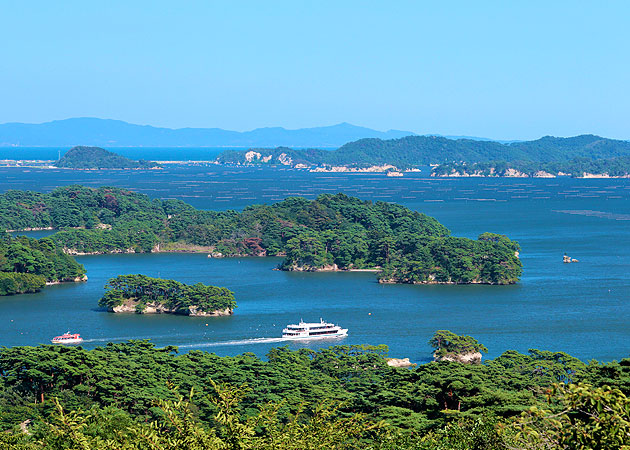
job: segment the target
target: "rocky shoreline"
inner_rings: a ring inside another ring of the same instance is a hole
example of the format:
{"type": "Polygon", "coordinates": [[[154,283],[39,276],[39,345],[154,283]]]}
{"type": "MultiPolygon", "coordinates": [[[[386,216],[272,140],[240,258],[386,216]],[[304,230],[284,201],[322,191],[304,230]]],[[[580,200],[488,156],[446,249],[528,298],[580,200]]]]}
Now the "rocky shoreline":
{"type": "MultiPolygon", "coordinates": [[[[313,173],[384,173],[391,177],[402,177],[405,173],[420,172],[420,168],[402,169],[390,164],[376,165],[365,167],[360,167],[340,165],[336,166],[316,166],[300,163],[296,164],[286,155],[276,163],[271,161],[272,156],[263,156],[257,152],[250,152],[251,154],[245,161],[232,164],[215,163],[220,165],[249,166],[256,166],[262,164],[273,166],[282,166],[297,170],[307,170],[313,173]]],[[[502,178],[546,178],[569,177],[584,179],[598,178],[613,179],[625,179],[630,178],[630,174],[618,176],[612,176],[607,173],[584,173],[580,176],[573,176],[572,174],[560,172],[556,173],[551,173],[543,170],[539,170],[532,174],[525,173],[516,169],[510,168],[503,174],[495,174],[495,169],[491,168],[489,173],[483,173],[482,171],[462,172],[455,170],[448,173],[439,174],[432,170],[430,177],[437,178],[485,178],[489,177],[502,178]]],[[[438,165],[434,164],[430,166],[433,170],[438,165]]]]}
{"type": "Polygon", "coordinates": [[[55,228],[51,227],[28,227],[24,229],[9,230],[5,230],[5,232],[11,233],[16,232],[21,232],[40,231],[46,231],[55,230],[55,228]]]}
{"type": "Polygon", "coordinates": [[[278,269],[280,270],[292,272],[365,272],[378,273],[381,269],[380,267],[370,268],[354,269],[356,268],[341,268],[336,264],[328,265],[321,267],[315,267],[306,265],[302,266],[295,264],[287,268],[278,269]]]}
{"type": "Polygon", "coordinates": [[[122,250],[123,249],[116,249],[108,251],[83,252],[78,251],[72,248],[70,249],[64,247],[63,252],[69,255],[76,256],[89,256],[93,255],[116,254],[125,254],[136,253],[135,249],[131,248],[122,250]]]}
{"type": "Polygon", "coordinates": [[[410,358],[386,358],[387,364],[387,365],[391,367],[401,368],[405,368],[414,367],[418,365],[415,363],[410,362],[410,358]]]}
{"type": "Polygon", "coordinates": [[[66,279],[54,281],[48,281],[46,282],[46,286],[57,285],[65,283],[84,282],[88,281],[88,278],[86,274],[82,275],[83,276],[72,278],[74,279],[66,279]]]}
{"type": "Polygon", "coordinates": [[[569,177],[579,179],[626,179],[630,178],[630,174],[619,176],[611,176],[607,173],[597,174],[589,173],[585,173],[581,176],[572,176],[571,174],[561,173],[554,174],[543,171],[539,171],[531,175],[512,169],[508,169],[505,174],[500,175],[495,173],[485,174],[481,172],[474,172],[470,173],[466,172],[461,173],[456,171],[445,174],[437,174],[433,171],[430,176],[436,178],[546,178],[569,177]]]}
{"type": "Polygon", "coordinates": [[[458,285],[467,284],[465,285],[474,284],[493,284],[491,283],[484,283],[477,280],[473,280],[469,282],[465,283],[458,283],[450,281],[436,281],[434,278],[429,280],[423,281],[408,281],[389,278],[391,279],[379,279],[377,283],[384,284],[403,284],[426,285],[458,285]]]}
{"type": "Polygon", "coordinates": [[[178,309],[168,307],[162,304],[154,302],[150,302],[143,305],[141,309],[137,308],[141,303],[132,299],[126,299],[122,305],[116,306],[108,309],[109,312],[116,313],[156,314],[168,314],[185,315],[191,317],[211,317],[228,316],[233,314],[233,309],[227,308],[222,310],[206,311],[202,311],[196,306],[191,306],[184,312],[178,309]]]}
{"type": "Polygon", "coordinates": [[[482,356],[481,352],[469,352],[467,353],[448,353],[440,356],[434,355],[434,361],[440,361],[457,362],[463,364],[481,364],[482,356]]]}

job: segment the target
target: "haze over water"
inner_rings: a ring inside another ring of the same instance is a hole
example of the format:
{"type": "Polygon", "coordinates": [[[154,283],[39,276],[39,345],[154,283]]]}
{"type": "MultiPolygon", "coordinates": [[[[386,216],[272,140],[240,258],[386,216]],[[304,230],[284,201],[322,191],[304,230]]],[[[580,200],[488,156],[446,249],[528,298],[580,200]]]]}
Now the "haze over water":
{"type": "Polygon", "coordinates": [[[182,351],[201,348],[225,356],[249,351],[263,357],[272,346],[288,344],[278,340],[283,326],[300,320],[315,321],[321,317],[350,329],[347,339],[289,343],[290,348],[317,348],[334,344],[388,344],[391,355],[421,362],[431,359],[427,341],[437,328],[474,336],[489,348],[488,357],[494,357],[511,348],[525,353],[528,348],[563,351],[582,359],[613,360],[630,355],[630,236],[630,181],[621,179],[431,179],[420,173],[406,174],[401,178],[389,178],[382,174],[322,174],[270,168],[236,168],[212,167],[170,167],[161,171],[74,171],[0,168],[0,189],[31,189],[49,191],[58,186],[78,183],[90,186],[110,185],[130,188],[154,198],[177,198],[203,209],[240,209],[252,203],[273,203],[293,194],[313,198],[318,194],[342,192],[365,199],[397,202],[437,218],[457,236],[475,237],[485,231],[502,233],[520,242],[524,271],[521,283],[513,286],[435,286],[379,285],[371,273],[290,273],[272,270],[281,259],[273,258],[208,259],[205,254],[147,254],[88,256],[77,258],[87,267],[89,282],[48,287],[39,293],[0,298],[0,346],[47,344],[50,338],[69,329],[86,337],[85,348],[132,338],[150,338],[157,346],[178,345],[182,351]],[[195,318],[167,315],[114,315],[96,309],[107,278],[124,273],[136,273],[225,286],[235,291],[238,307],[232,317],[195,318]],[[563,252],[581,261],[577,264],[562,264],[563,252]]]}

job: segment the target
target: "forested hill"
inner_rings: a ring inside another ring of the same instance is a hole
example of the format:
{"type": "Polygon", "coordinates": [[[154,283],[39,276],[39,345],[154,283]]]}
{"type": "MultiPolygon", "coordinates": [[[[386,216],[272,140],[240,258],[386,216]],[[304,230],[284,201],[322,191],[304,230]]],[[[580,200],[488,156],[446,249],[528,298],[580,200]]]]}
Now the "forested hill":
{"type": "Polygon", "coordinates": [[[61,168],[84,169],[146,169],[159,167],[159,164],[149,161],[140,160],[136,161],[118,154],[111,152],[99,147],[75,146],[66,152],[62,158],[54,164],[61,168]]]}
{"type": "Polygon", "coordinates": [[[9,191],[0,196],[0,229],[47,228],[63,229],[50,238],[69,254],[201,250],[215,256],[285,256],[282,269],[307,271],[369,268],[378,270],[380,282],[425,283],[463,283],[509,284],[517,282],[521,273],[521,264],[515,253],[520,249],[517,243],[502,235],[484,233],[475,240],[450,236],[449,230],[433,218],[396,204],[365,201],[342,194],[318,196],[316,200],[294,197],[272,205],[252,205],[241,211],[203,211],[177,200],[158,200],[123,189],[105,187],[97,189],[75,185],[55,189],[50,195],[27,191],[9,191]]]}
{"type": "Polygon", "coordinates": [[[70,256],[64,253],[60,247],[56,245],[54,241],[48,238],[34,239],[23,236],[13,237],[8,233],[1,233],[0,238],[0,296],[22,293],[30,293],[39,291],[47,282],[78,281],[84,281],[85,268],[70,256]]]}
{"type": "Polygon", "coordinates": [[[549,136],[533,141],[526,141],[505,144],[493,141],[482,141],[466,139],[455,140],[436,136],[409,136],[398,139],[385,140],[372,138],[359,140],[345,144],[336,150],[325,152],[314,150],[296,150],[284,148],[270,149],[253,149],[249,151],[231,151],[222,153],[217,161],[221,163],[258,164],[265,163],[290,165],[367,167],[371,166],[392,165],[402,169],[438,164],[457,162],[478,163],[496,161],[514,162],[519,161],[527,161],[542,163],[570,161],[576,158],[587,158],[593,160],[616,158],[630,155],[630,142],[604,138],[592,135],[583,135],[569,138],[561,138],[549,136]]]}

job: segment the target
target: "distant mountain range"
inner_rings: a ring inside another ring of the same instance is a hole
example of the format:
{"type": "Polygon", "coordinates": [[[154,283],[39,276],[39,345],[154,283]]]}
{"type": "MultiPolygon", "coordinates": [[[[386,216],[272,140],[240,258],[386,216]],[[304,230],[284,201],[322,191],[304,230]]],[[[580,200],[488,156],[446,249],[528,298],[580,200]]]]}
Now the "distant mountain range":
{"type": "MultiPolygon", "coordinates": [[[[0,124],[0,146],[33,147],[70,147],[81,146],[82,151],[69,163],[71,167],[90,165],[113,167],[122,163],[102,149],[85,151],[86,147],[187,148],[227,148],[217,158],[216,162],[228,164],[278,164],[291,167],[324,170],[366,170],[417,169],[431,165],[435,176],[467,176],[513,174],[547,176],[570,173],[575,176],[586,176],[594,174],[630,177],[630,142],[591,135],[584,135],[567,138],[548,136],[532,141],[500,141],[477,137],[463,136],[419,135],[409,131],[391,130],[384,132],[345,123],[329,126],[290,130],[278,127],[262,128],[244,132],[230,131],[217,128],[188,128],[174,129],[132,124],[117,120],[90,118],[74,118],[38,124],[12,123],[0,124]]],[[[130,160],[123,163],[127,165],[136,162],[130,160]]]]}
{"type": "Polygon", "coordinates": [[[416,134],[408,131],[392,130],[384,132],[345,123],[329,126],[289,130],[281,127],[261,128],[243,132],[225,130],[218,128],[186,128],[174,129],[132,124],[118,120],[91,118],[73,118],[37,124],[17,123],[0,124],[0,146],[41,147],[70,147],[78,145],[98,146],[107,148],[118,147],[268,147],[286,146],[297,148],[315,147],[320,148],[337,148],[348,142],[366,138],[393,139],[416,134]]]}

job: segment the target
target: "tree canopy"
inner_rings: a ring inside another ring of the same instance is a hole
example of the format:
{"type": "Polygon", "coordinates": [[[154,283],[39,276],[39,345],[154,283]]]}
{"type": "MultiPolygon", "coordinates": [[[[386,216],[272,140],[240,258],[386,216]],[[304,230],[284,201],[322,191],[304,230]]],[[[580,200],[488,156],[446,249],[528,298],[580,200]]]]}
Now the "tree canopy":
{"type": "Polygon", "coordinates": [[[134,300],[136,312],[142,313],[147,305],[162,306],[175,313],[188,315],[192,313],[203,312],[209,313],[221,310],[233,310],[236,306],[233,292],[226,288],[206,285],[199,283],[189,285],[173,280],[149,277],[145,275],[120,275],[109,280],[106,285],[107,291],[99,301],[99,306],[106,307],[111,310],[115,307],[121,305],[127,300],[134,300]]]}
{"type": "Polygon", "coordinates": [[[464,176],[468,175],[489,176],[506,176],[511,172],[531,176],[551,174],[551,175],[562,174],[578,177],[583,177],[588,174],[606,174],[612,177],[622,177],[630,174],[630,156],[622,156],[611,158],[595,159],[583,156],[568,160],[552,161],[545,162],[524,160],[510,161],[502,160],[476,163],[458,162],[451,162],[438,165],[432,169],[432,174],[438,176],[455,175],[464,176]]]}
{"type": "Polygon", "coordinates": [[[517,282],[521,274],[522,266],[515,253],[519,248],[517,243],[504,236],[484,232],[478,240],[450,236],[450,231],[435,219],[397,204],[367,201],[341,194],[323,194],[314,200],[292,197],[271,205],[254,205],[246,207],[242,212],[198,210],[181,201],[152,199],[125,189],[105,187],[97,189],[74,185],[56,189],[50,194],[21,191],[8,191],[0,196],[0,226],[9,229],[48,227],[60,229],[51,239],[68,253],[146,252],[185,249],[195,246],[222,256],[285,256],[281,268],[288,270],[316,270],[336,266],[341,269],[375,268],[380,270],[379,279],[384,282],[419,283],[473,283],[508,284],[517,282]]]}
{"type": "Polygon", "coordinates": [[[487,348],[476,340],[475,338],[466,335],[460,336],[448,330],[438,330],[429,341],[429,345],[435,349],[434,356],[442,356],[450,354],[457,355],[479,352],[488,352],[487,348]]]}
{"type": "Polygon", "coordinates": [[[481,365],[467,365],[454,362],[430,362],[409,370],[387,366],[387,346],[337,346],[317,351],[280,347],[270,350],[266,362],[249,353],[227,358],[198,350],[179,355],[176,347],[156,348],[148,341],[133,341],[89,349],[50,346],[1,348],[0,353],[0,431],[19,430],[19,424],[29,419],[31,436],[0,432],[0,443],[56,450],[80,438],[91,444],[84,448],[105,448],[144,449],[148,430],[154,430],[155,448],[169,448],[167,440],[207,438],[206,444],[182,448],[270,448],[271,442],[289,444],[292,438],[304,447],[307,436],[319,440],[306,448],[322,448],[318,442],[328,443],[329,448],[450,449],[496,449],[515,448],[552,449],[581,448],[618,449],[627,444],[630,421],[627,396],[630,391],[630,361],[586,364],[562,352],[531,350],[526,354],[510,351],[481,365]],[[118,447],[102,443],[118,441],[118,447]]]}
{"type": "Polygon", "coordinates": [[[159,164],[150,161],[140,160],[135,160],[122,156],[99,147],[79,146],[75,146],[66,152],[62,158],[54,164],[61,168],[84,169],[146,169],[159,167],[159,164]]]}
{"type": "Polygon", "coordinates": [[[85,275],[85,268],[62,250],[52,239],[44,238],[38,240],[23,236],[13,237],[5,232],[0,238],[0,295],[37,292],[48,282],[72,281],[85,275]]]}
{"type": "Polygon", "coordinates": [[[477,171],[489,175],[492,167],[498,175],[505,174],[507,167],[530,172],[545,170],[555,173],[561,171],[579,176],[579,171],[594,173],[612,172],[623,175],[629,172],[630,142],[604,138],[592,135],[582,135],[568,138],[547,136],[537,140],[507,143],[466,139],[450,139],[438,136],[409,136],[398,139],[384,140],[376,138],[368,138],[350,142],[333,151],[326,151],[311,149],[301,150],[282,147],[274,149],[254,149],[243,151],[224,151],[216,160],[221,163],[236,164],[282,164],[286,165],[362,167],[392,165],[400,169],[416,168],[431,165],[440,165],[433,170],[437,174],[444,174],[452,171],[473,173],[477,171]]]}

